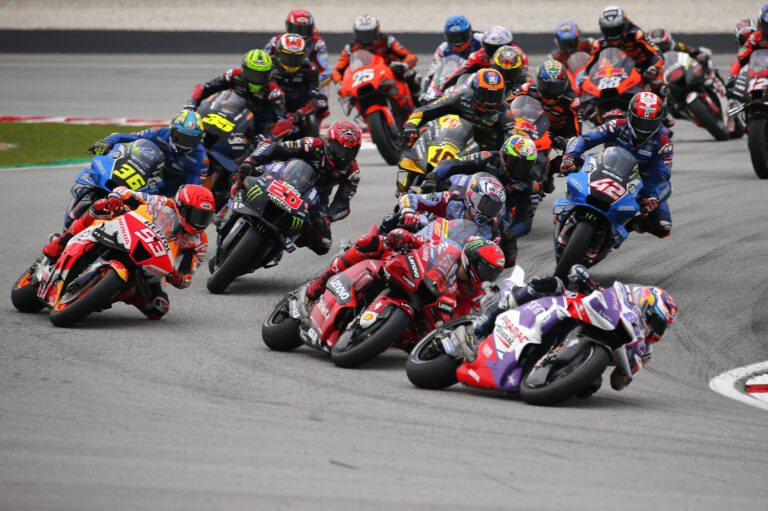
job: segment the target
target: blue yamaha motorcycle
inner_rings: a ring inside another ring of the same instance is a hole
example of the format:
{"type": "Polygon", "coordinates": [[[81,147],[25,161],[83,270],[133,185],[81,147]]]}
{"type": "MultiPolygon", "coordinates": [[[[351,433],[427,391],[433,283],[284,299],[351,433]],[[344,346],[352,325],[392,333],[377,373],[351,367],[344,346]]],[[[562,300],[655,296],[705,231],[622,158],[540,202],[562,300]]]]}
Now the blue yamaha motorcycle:
{"type": "Polygon", "coordinates": [[[133,142],[117,144],[108,154],[95,156],[92,160],[89,168],[82,169],[76,178],[71,191],[73,197],[65,213],[64,229],[68,228],[74,220],[78,218],[96,201],[107,196],[115,187],[126,186],[130,189],[155,194],[162,180],[162,170],[165,160],[163,151],[153,142],[141,139],[133,142]]]}
{"type": "Polygon", "coordinates": [[[643,185],[637,166],[637,160],[628,150],[612,146],[601,153],[586,156],[580,170],[568,176],[566,198],[556,200],[554,206],[556,224],[554,236],[556,264],[555,275],[565,279],[572,265],[579,264],[591,266],[605,258],[612,249],[619,246],[628,236],[626,226],[641,210],[636,198],[643,185]]]}

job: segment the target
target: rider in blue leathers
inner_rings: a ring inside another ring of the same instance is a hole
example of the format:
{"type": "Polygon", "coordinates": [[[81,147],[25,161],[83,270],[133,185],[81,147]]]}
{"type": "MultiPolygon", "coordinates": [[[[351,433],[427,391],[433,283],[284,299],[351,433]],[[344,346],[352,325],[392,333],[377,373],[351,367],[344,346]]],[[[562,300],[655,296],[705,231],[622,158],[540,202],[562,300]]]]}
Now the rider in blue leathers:
{"type": "Polygon", "coordinates": [[[426,90],[441,62],[444,58],[455,55],[465,59],[471,54],[478,50],[482,47],[482,41],[483,33],[472,30],[470,23],[465,16],[458,15],[449,17],[446,21],[444,29],[444,33],[445,41],[439,45],[434,53],[432,62],[423,83],[422,90],[426,90]]]}
{"type": "Polygon", "coordinates": [[[149,140],[158,146],[165,154],[165,161],[162,173],[162,180],[158,187],[158,194],[172,197],[181,186],[187,184],[201,184],[207,176],[209,161],[202,143],[203,132],[201,118],[196,112],[182,110],[173,120],[168,127],[154,127],[130,134],[122,133],[115,133],[93,144],[87,151],[96,154],[107,154],[117,143],[127,143],[142,139],[149,140]]]}
{"type": "Polygon", "coordinates": [[[673,153],[673,146],[669,129],[661,125],[664,115],[664,108],[661,100],[656,94],[649,92],[642,92],[635,95],[630,102],[626,118],[609,121],[578,137],[571,139],[566,148],[560,170],[564,174],[577,171],[575,161],[586,151],[600,144],[619,147],[628,150],[637,159],[643,185],[638,195],[638,201],[641,207],[641,215],[626,227],[639,232],[648,232],[660,238],[670,236],[672,227],[671,216],[667,200],[673,190],[670,182],[673,153]]]}

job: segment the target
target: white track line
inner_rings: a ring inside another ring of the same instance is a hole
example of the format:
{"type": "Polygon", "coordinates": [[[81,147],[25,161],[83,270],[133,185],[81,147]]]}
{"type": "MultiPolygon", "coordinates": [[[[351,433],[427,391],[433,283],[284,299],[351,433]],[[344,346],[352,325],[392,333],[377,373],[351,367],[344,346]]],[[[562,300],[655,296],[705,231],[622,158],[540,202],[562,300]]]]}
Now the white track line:
{"type": "Polygon", "coordinates": [[[709,386],[712,390],[730,398],[768,411],[768,403],[759,400],[750,396],[742,390],[747,379],[760,373],[768,372],[768,361],[762,362],[743,367],[736,368],[723,373],[710,380],[709,386]]]}

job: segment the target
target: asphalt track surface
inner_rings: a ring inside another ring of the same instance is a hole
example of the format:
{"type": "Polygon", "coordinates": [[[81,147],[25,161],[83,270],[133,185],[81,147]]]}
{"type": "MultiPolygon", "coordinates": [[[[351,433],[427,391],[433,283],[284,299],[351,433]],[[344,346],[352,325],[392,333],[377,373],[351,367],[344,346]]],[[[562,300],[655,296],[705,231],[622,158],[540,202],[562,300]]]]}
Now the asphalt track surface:
{"type": "MultiPolygon", "coordinates": [[[[616,279],[664,286],[678,302],[680,317],[637,380],[620,394],[605,386],[588,400],[576,400],[554,408],[533,407],[501,395],[455,387],[442,392],[412,388],[403,369],[406,354],[392,350],[358,371],[337,369],[324,354],[303,347],[291,353],[271,353],[260,340],[261,321],[281,296],[322,270],[329,259],[301,250],[285,257],[279,267],[238,279],[226,295],[212,296],[205,289],[206,267],[187,291],[169,290],[173,309],[161,322],[148,322],[132,307],[120,304],[69,329],[53,328],[46,313],[18,314],[6,297],[0,306],[0,509],[561,509],[765,509],[766,412],[713,393],[708,380],[727,369],[768,359],[768,280],[764,263],[768,247],[764,208],[768,185],[753,174],[744,140],[716,143],[702,130],[681,121],[675,131],[672,209],[674,233],[666,240],[636,234],[592,272],[604,284],[616,279]]],[[[214,67],[182,71],[173,67],[177,60],[153,57],[153,67],[136,67],[141,58],[66,57],[78,67],[56,65],[9,66],[14,57],[0,57],[0,113],[167,117],[182,104],[194,82],[215,75],[214,67]]],[[[36,258],[48,233],[59,228],[77,167],[3,170],[0,234],[0,287],[8,293],[16,277],[36,258]]],[[[374,150],[361,153],[362,182],[349,218],[334,225],[334,239],[355,238],[393,207],[394,172],[374,150]]],[[[551,196],[537,212],[532,232],[520,241],[520,262],[529,275],[553,270],[551,196]]],[[[236,56],[212,62],[222,68],[236,56]]],[[[562,180],[554,196],[563,195],[562,180]]]]}

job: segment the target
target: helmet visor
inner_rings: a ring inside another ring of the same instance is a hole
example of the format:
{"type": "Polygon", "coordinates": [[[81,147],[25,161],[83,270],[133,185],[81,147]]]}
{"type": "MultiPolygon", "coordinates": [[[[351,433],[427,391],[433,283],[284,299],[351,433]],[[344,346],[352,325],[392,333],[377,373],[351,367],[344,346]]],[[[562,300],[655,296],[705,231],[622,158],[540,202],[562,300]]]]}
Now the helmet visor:
{"type": "Polygon", "coordinates": [[[373,27],[373,28],[361,30],[359,29],[354,29],[354,39],[361,44],[366,45],[372,45],[376,40],[378,36],[378,27],[373,27]]]}
{"type": "Polygon", "coordinates": [[[460,46],[468,42],[470,38],[470,33],[468,29],[463,31],[450,32],[445,32],[445,39],[450,46],[460,46]]]}
{"type": "Polygon", "coordinates": [[[334,167],[341,168],[345,167],[353,161],[357,155],[360,146],[356,146],[352,147],[343,145],[338,141],[332,139],[328,141],[328,154],[330,162],[332,163],[334,167]]]}
{"type": "Polygon", "coordinates": [[[250,68],[246,66],[243,66],[242,75],[243,79],[250,85],[262,86],[269,82],[271,70],[255,70],[250,68]]]}
{"type": "Polygon", "coordinates": [[[624,24],[619,22],[618,24],[607,26],[601,24],[600,28],[601,32],[606,39],[611,40],[616,40],[620,38],[624,31],[624,24]]]}
{"type": "Polygon", "coordinates": [[[563,51],[568,52],[572,52],[577,50],[579,42],[574,36],[573,38],[569,38],[565,39],[557,38],[557,43],[559,48],[563,51]]]}
{"type": "Polygon", "coordinates": [[[517,181],[525,180],[529,177],[534,165],[535,161],[516,157],[502,150],[501,160],[503,168],[511,178],[517,181]]]}
{"type": "Polygon", "coordinates": [[[502,76],[504,80],[506,86],[516,83],[522,79],[524,74],[524,70],[522,66],[514,68],[505,68],[494,65],[493,64],[492,68],[497,70],[502,76]]]}
{"type": "Polygon", "coordinates": [[[474,92],[475,100],[479,103],[486,106],[498,106],[504,99],[504,88],[492,89],[481,87],[477,87],[474,92]]]}
{"type": "Polygon", "coordinates": [[[278,55],[278,60],[283,67],[287,69],[293,70],[297,69],[301,66],[305,59],[306,53],[296,53],[280,52],[278,55]]]}
{"type": "Polygon", "coordinates": [[[568,87],[569,83],[567,79],[555,82],[545,82],[537,78],[536,83],[538,89],[544,98],[552,100],[558,98],[564,94],[568,87]]]}
{"type": "Polygon", "coordinates": [[[298,23],[286,22],[286,32],[300,35],[305,39],[312,35],[313,25],[306,23],[298,23]]]}
{"type": "Polygon", "coordinates": [[[667,319],[656,311],[653,307],[647,307],[645,314],[645,321],[650,331],[659,338],[663,336],[667,327],[667,319]]]}
{"type": "Polygon", "coordinates": [[[496,217],[502,209],[502,203],[485,194],[475,193],[469,198],[472,205],[479,214],[486,219],[491,219],[496,217]]]}
{"type": "Polygon", "coordinates": [[[194,229],[200,231],[204,230],[212,221],[214,214],[213,209],[209,210],[205,210],[200,208],[196,208],[186,203],[182,203],[177,206],[185,223],[194,229]]]}
{"type": "Polygon", "coordinates": [[[648,119],[637,116],[634,113],[630,112],[629,117],[629,123],[632,128],[641,138],[645,138],[653,134],[659,127],[661,123],[661,116],[655,119],[648,119]]]}
{"type": "Polygon", "coordinates": [[[196,134],[198,135],[186,133],[177,129],[173,129],[171,132],[171,138],[173,143],[177,150],[177,151],[185,153],[192,151],[202,140],[202,135],[196,134]]]}

